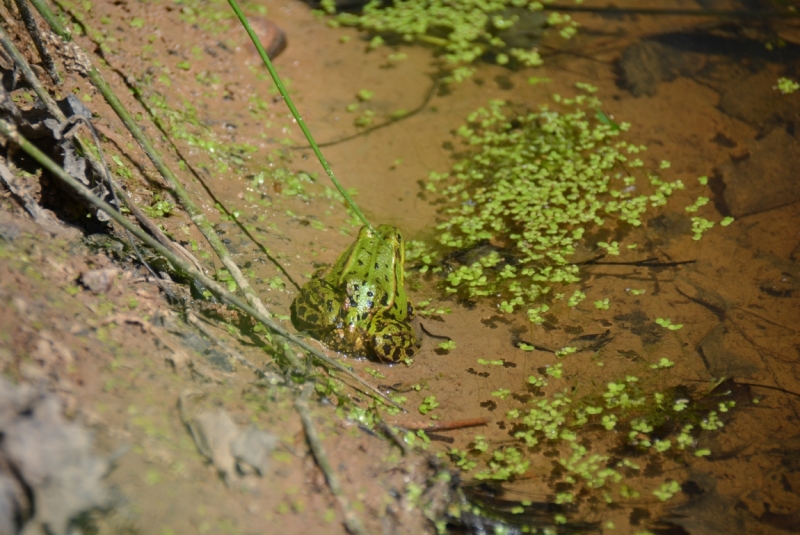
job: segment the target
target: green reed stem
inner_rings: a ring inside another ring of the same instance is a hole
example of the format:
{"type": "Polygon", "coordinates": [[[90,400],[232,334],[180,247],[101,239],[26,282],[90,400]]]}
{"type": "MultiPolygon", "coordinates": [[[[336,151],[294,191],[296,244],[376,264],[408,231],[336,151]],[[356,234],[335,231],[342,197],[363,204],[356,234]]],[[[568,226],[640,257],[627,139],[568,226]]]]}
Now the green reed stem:
{"type": "Polygon", "coordinates": [[[238,4],[236,0],[227,0],[244,27],[257,49],[259,54],[281,95],[305,136],[308,142],[328,176],[347,203],[357,216],[367,227],[373,230],[372,226],[346,191],[336,178],[331,168],[322,154],[311,133],[295,106],[266,52],[238,4]]]}
{"type": "Polygon", "coordinates": [[[61,22],[45,2],[44,0],[30,0],[30,1],[55,33],[61,37],[66,41],[71,41],[72,37],[70,32],[61,22]]]}
{"type": "Polygon", "coordinates": [[[367,390],[390,405],[401,408],[377,389],[340,363],[310,345],[304,340],[286,331],[281,325],[226,290],[218,283],[175,254],[135,225],[86,187],[67,173],[56,163],[20,134],[14,126],[0,119],[0,135],[11,140],[57,178],[68,185],[77,195],[90,204],[104,211],[116,222],[144,243],[166,258],[173,266],[199,281],[224,302],[239,308],[263,324],[278,336],[299,347],[311,355],[319,362],[336,369],[352,378],[367,390]]]}

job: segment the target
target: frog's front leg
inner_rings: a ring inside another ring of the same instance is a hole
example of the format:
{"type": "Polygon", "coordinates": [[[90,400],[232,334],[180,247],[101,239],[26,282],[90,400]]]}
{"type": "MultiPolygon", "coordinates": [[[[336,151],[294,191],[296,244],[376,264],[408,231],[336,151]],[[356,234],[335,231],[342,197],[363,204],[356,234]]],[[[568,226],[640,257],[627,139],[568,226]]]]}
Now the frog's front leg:
{"type": "Polygon", "coordinates": [[[405,358],[412,358],[420,348],[420,342],[414,328],[408,323],[389,318],[375,318],[374,323],[374,333],[371,339],[371,344],[375,357],[381,361],[393,363],[398,362],[405,358]]]}
{"type": "Polygon", "coordinates": [[[326,280],[314,278],[310,281],[300,290],[300,294],[293,302],[291,306],[292,320],[298,330],[313,333],[329,330],[335,323],[341,304],[335,300],[335,293],[331,289],[331,285],[326,280]]]}

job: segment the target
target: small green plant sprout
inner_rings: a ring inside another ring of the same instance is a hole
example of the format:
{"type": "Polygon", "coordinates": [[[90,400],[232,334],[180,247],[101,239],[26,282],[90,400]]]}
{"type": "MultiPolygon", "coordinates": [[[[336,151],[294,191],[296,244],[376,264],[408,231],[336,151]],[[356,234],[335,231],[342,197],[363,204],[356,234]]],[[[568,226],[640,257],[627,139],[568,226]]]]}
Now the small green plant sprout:
{"type": "Polygon", "coordinates": [[[694,455],[697,457],[703,457],[711,455],[711,450],[706,448],[702,448],[704,449],[699,449],[695,450],[694,455]]]}
{"type": "Polygon", "coordinates": [[[368,49],[370,50],[374,50],[384,45],[385,44],[385,40],[380,36],[374,36],[370,41],[368,45],[368,49]]]}
{"type": "Polygon", "coordinates": [[[599,310],[608,310],[610,306],[610,303],[609,298],[604,298],[606,299],[595,301],[594,304],[595,308],[599,310]]]}
{"type": "Polygon", "coordinates": [[[175,208],[174,204],[168,199],[164,199],[158,193],[153,196],[153,203],[148,207],[141,207],[150,217],[157,218],[168,216],[175,208]]]}
{"type": "Polygon", "coordinates": [[[375,116],[375,112],[371,110],[366,110],[354,119],[354,126],[361,128],[365,128],[371,125],[375,116]]]}
{"type": "Polygon", "coordinates": [[[682,450],[689,446],[694,445],[694,437],[690,434],[694,427],[692,424],[686,424],[682,429],[680,433],[676,438],[677,448],[682,450]]]}
{"type": "Polygon", "coordinates": [[[438,344],[438,348],[444,351],[451,351],[456,348],[456,342],[453,340],[447,340],[438,344]]]}
{"type": "Polygon", "coordinates": [[[619,243],[615,241],[610,243],[604,242],[598,242],[598,247],[605,249],[608,255],[617,256],[619,255],[619,243]]]}
{"type": "Polygon", "coordinates": [[[586,298],[586,294],[579,290],[575,290],[573,294],[568,300],[568,305],[570,308],[574,308],[582,301],[586,298]]]}
{"type": "Polygon", "coordinates": [[[653,444],[654,449],[659,453],[662,453],[670,449],[672,444],[670,440],[662,440],[656,439],[653,444]]]}
{"type": "Polygon", "coordinates": [[[215,275],[215,279],[220,282],[226,284],[227,288],[229,292],[233,293],[237,290],[237,285],[233,278],[227,269],[219,269],[215,275]]]}
{"type": "Polygon", "coordinates": [[[541,388],[545,387],[548,383],[547,379],[541,377],[533,376],[529,376],[528,379],[528,383],[534,386],[534,387],[541,388]]]}
{"type": "Polygon", "coordinates": [[[630,293],[635,296],[643,295],[647,291],[644,289],[636,289],[626,288],[626,291],[630,293]]]}
{"type": "Polygon", "coordinates": [[[525,460],[522,453],[519,449],[512,447],[504,447],[494,451],[491,458],[488,463],[488,469],[475,474],[475,478],[479,480],[493,479],[494,480],[505,481],[514,476],[521,476],[527,471],[530,464],[530,460],[525,460]]]}
{"type": "Polygon", "coordinates": [[[477,359],[478,364],[483,365],[502,366],[505,364],[505,360],[503,359],[489,360],[481,359],[477,359]]]}
{"type": "Polygon", "coordinates": [[[528,83],[533,86],[544,83],[549,83],[552,81],[550,78],[542,77],[537,77],[533,76],[535,77],[529,77],[528,79],[528,83]]]}
{"type": "Polygon", "coordinates": [[[734,222],[734,218],[729,216],[727,216],[722,219],[720,223],[720,226],[724,227],[728,226],[734,222]]]}
{"type": "Polygon", "coordinates": [[[693,240],[698,241],[702,238],[703,234],[714,226],[714,222],[705,219],[700,217],[691,217],[692,224],[693,240]]]}
{"type": "Polygon", "coordinates": [[[666,357],[662,357],[658,363],[649,365],[651,369],[665,369],[673,367],[675,363],[671,361],[666,357]]]}
{"type": "Polygon", "coordinates": [[[693,213],[698,211],[699,208],[705,205],[709,202],[709,198],[701,196],[696,199],[697,200],[693,204],[686,207],[685,210],[687,212],[693,213]]]}
{"type": "Polygon", "coordinates": [[[520,349],[527,352],[533,351],[536,349],[535,346],[522,342],[521,342],[516,346],[520,349]]]}
{"type": "Polygon", "coordinates": [[[494,397],[497,397],[501,399],[505,399],[512,392],[508,389],[500,389],[495,391],[494,391],[490,394],[494,397]]]}
{"type": "Polygon", "coordinates": [[[673,497],[673,496],[682,489],[680,485],[677,481],[671,480],[662,484],[661,484],[659,488],[653,491],[653,493],[661,502],[666,501],[673,497]]]}
{"type": "Polygon", "coordinates": [[[704,186],[706,186],[708,183],[708,177],[706,176],[701,176],[697,178],[698,182],[698,183],[704,186]]]}
{"type": "Polygon", "coordinates": [[[394,65],[404,61],[408,59],[408,55],[405,53],[400,52],[396,53],[389,54],[386,58],[388,65],[394,65]]]}
{"type": "Polygon", "coordinates": [[[269,279],[268,283],[270,288],[276,290],[283,290],[286,288],[286,284],[280,276],[276,274],[276,276],[269,279]]]}
{"type": "Polygon", "coordinates": [[[673,331],[680,330],[683,326],[683,324],[673,324],[670,318],[656,318],[655,323],[663,327],[673,331]]]}
{"type": "Polygon", "coordinates": [[[707,416],[700,424],[701,428],[705,430],[713,431],[723,428],[724,424],[719,418],[716,411],[710,411],[707,416]]]}
{"type": "Polygon", "coordinates": [[[565,347],[560,349],[555,352],[556,357],[559,358],[563,358],[571,354],[572,354],[576,353],[578,348],[569,346],[570,347],[565,347]]]}
{"type": "Polygon", "coordinates": [[[488,451],[489,445],[484,435],[476,435],[472,444],[472,449],[476,451],[483,452],[481,453],[488,451]]]}
{"type": "Polygon", "coordinates": [[[781,77],[777,80],[777,84],[774,88],[781,92],[781,94],[786,95],[792,94],[800,88],[800,84],[793,80],[785,77],[781,77]]]}
{"type": "Polygon", "coordinates": [[[439,404],[436,400],[436,396],[427,396],[419,406],[418,410],[422,415],[426,415],[433,410],[439,406],[439,404]]]}
{"type": "Polygon", "coordinates": [[[613,414],[607,414],[602,417],[601,421],[601,425],[608,431],[613,430],[617,423],[617,416],[613,414]]]}
{"type": "Polygon", "coordinates": [[[377,379],[385,379],[386,377],[378,371],[374,369],[367,367],[363,368],[368,374],[377,379]]]}
{"type": "Polygon", "coordinates": [[[476,461],[467,459],[468,451],[461,451],[456,448],[451,448],[447,454],[452,462],[460,469],[466,472],[474,469],[477,465],[476,461]]]}
{"type": "Polygon", "coordinates": [[[685,398],[680,398],[676,400],[675,400],[672,407],[672,410],[676,412],[681,412],[687,408],[688,406],[689,400],[685,398]]]}
{"type": "Polygon", "coordinates": [[[551,366],[549,364],[545,370],[546,375],[557,379],[562,377],[563,372],[562,368],[564,364],[558,363],[551,366]]]}
{"type": "Polygon", "coordinates": [[[366,102],[371,100],[374,96],[374,92],[366,89],[361,89],[356,95],[358,100],[362,102],[366,102]]]}

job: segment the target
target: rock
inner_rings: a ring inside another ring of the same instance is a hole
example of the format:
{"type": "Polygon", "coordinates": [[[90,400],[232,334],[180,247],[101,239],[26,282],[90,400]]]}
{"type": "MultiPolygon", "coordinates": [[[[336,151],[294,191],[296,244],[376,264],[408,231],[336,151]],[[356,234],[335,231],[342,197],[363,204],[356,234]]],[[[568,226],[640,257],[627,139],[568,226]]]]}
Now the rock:
{"type": "Polygon", "coordinates": [[[84,272],[81,276],[81,283],[93,293],[97,295],[105,293],[109,291],[119,273],[119,270],[115,268],[107,268],[103,269],[93,270],[84,272]]]}
{"type": "Polygon", "coordinates": [[[792,203],[800,200],[800,186],[795,172],[800,166],[800,142],[783,128],[776,128],[766,137],[753,143],[750,148],[749,157],[739,162],[726,162],[715,171],[725,184],[723,197],[731,216],[738,217],[762,212],[792,203]]]}
{"type": "MultiPolygon", "coordinates": [[[[251,17],[249,21],[254,31],[271,60],[276,58],[287,47],[287,39],[284,31],[274,23],[267,19],[256,17],[251,17]]],[[[258,56],[257,50],[250,41],[246,46],[254,55],[258,56]]],[[[242,29],[238,28],[239,32],[242,29]]]]}
{"type": "Polygon", "coordinates": [[[87,511],[108,506],[111,500],[103,481],[110,468],[108,461],[93,454],[91,435],[79,425],[67,422],[61,415],[61,404],[55,396],[37,391],[27,386],[15,386],[0,377],[0,434],[3,438],[0,448],[0,535],[22,533],[26,534],[47,533],[54,535],[67,535],[71,521],[87,511]]]}
{"type": "Polygon", "coordinates": [[[199,451],[211,461],[228,484],[238,479],[240,475],[255,473],[263,476],[268,469],[270,454],[279,441],[273,434],[250,427],[243,431],[237,426],[227,411],[220,409],[211,411],[203,411],[189,418],[187,423],[199,451]]]}

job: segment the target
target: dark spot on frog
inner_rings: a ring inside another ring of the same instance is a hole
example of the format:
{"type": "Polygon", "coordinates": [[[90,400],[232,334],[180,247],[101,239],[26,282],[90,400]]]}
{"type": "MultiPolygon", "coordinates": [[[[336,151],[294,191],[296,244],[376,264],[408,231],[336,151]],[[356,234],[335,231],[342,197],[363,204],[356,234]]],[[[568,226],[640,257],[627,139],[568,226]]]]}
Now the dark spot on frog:
{"type": "Polygon", "coordinates": [[[369,302],[368,300],[368,307],[370,310],[374,308],[374,302],[370,300],[369,302]]]}
{"type": "Polygon", "coordinates": [[[333,302],[332,300],[328,300],[326,304],[328,312],[333,312],[333,302]]]}
{"type": "Polygon", "coordinates": [[[364,261],[362,260],[358,260],[358,263],[359,267],[363,267],[364,265],[364,261]]]}
{"type": "Polygon", "coordinates": [[[384,278],[386,283],[390,282],[389,281],[389,279],[388,275],[385,275],[384,278]]]}
{"type": "Polygon", "coordinates": [[[364,312],[360,317],[360,321],[362,321],[366,320],[369,316],[369,312],[364,312]]]}
{"type": "MultiPolygon", "coordinates": [[[[370,291],[368,291],[367,294],[368,297],[374,297],[374,292],[370,291]]],[[[372,306],[372,304],[369,305],[372,306]]]]}
{"type": "Polygon", "coordinates": [[[391,345],[388,343],[387,343],[382,346],[382,353],[385,355],[392,355],[391,349],[392,349],[391,345]]]}
{"type": "Polygon", "coordinates": [[[374,265],[375,269],[378,270],[380,269],[380,266],[378,262],[377,261],[374,265]]]}
{"type": "Polygon", "coordinates": [[[384,295],[381,299],[381,303],[384,307],[388,306],[388,294],[384,294],[384,295]]]}
{"type": "MultiPolygon", "coordinates": [[[[319,316],[316,314],[311,314],[307,316],[305,316],[305,321],[309,322],[307,323],[315,324],[319,322],[319,316]]],[[[305,312],[302,313],[305,314],[305,312]]]]}

